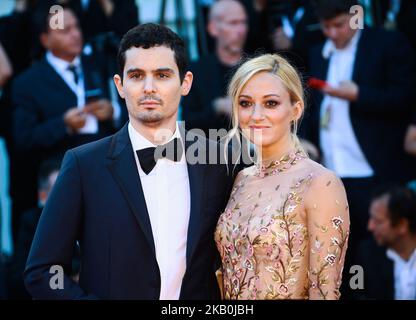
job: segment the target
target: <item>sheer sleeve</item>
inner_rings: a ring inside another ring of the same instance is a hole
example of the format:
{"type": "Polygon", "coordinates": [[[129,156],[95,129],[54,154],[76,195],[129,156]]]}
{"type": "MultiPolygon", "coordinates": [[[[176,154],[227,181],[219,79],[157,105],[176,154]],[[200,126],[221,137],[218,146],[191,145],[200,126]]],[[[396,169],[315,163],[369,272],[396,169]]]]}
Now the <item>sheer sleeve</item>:
{"type": "Polygon", "coordinates": [[[350,224],[349,217],[349,210],[345,190],[342,183],[333,173],[329,172],[316,177],[312,183],[305,199],[305,206],[307,214],[309,242],[309,268],[308,272],[309,284],[309,299],[339,299],[340,295],[339,289],[341,284],[343,267],[344,263],[350,224]]]}

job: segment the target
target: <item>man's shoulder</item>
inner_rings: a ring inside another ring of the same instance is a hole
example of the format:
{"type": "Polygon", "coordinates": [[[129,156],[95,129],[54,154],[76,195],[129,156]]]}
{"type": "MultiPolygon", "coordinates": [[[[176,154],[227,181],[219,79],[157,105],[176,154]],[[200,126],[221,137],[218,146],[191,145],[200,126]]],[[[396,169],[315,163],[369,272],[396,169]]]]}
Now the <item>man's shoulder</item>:
{"type": "Polygon", "coordinates": [[[395,50],[396,43],[408,44],[408,41],[404,34],[396,30],[387,30],[382,28],[374,27],[369,27],[362,30],[362,43],[372,46],[374,43],[378,52],[381,48],[395,50]]]}
{"type": "Polygon", "coordinates": [[[375,240],[373,236],[367,239],[362,241],[358,246],[358,251],[357,256],[360,261],[359,262],[372,263],[378,265],[383,264],[389,261],[387,255],[386,256],[387,249],[386,247],[378,245],[375,240]]]}
{"type": "Polygon", "coordinates": [[[89,162],[95,162],[99,159],[104,159],[108,153],[114,137],[113,135],[88,143],[69,150],[68,152],[75,156],[78,161],[89,162]]]}
{"type": "Polygon", "coordinates": [[[16,81],[20,81],[25,80],[29,78],[36,78],[37,82],[43,78],[37,78],[41,75],[44,75],[45,70],[47,66],[47,63],[45,59],[42,59],[35,62],[28,68],[16,77],[16,81]]]}
{"type": "Polygon", "coordinates": [[[34,62],[28,69],[27,69],[18,75],[13,82],[14,89],[20,89],[25,88],[35,90],[37,90],[37,84],[42,84],[44,79],[47,75],[48,70],[47,63],[44,59],[34,62]]]}

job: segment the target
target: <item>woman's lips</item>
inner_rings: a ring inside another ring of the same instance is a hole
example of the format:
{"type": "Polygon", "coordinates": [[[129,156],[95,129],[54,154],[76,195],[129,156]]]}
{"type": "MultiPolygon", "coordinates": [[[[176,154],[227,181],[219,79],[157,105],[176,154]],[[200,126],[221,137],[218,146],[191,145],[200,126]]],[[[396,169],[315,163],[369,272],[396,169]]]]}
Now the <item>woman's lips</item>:
{"type": "Polygon", "coordinates": [[[250,129],[255,130],[260,130],[269,128],[269,126],[257,125],[253,125],[249,126],[250,129]]]}

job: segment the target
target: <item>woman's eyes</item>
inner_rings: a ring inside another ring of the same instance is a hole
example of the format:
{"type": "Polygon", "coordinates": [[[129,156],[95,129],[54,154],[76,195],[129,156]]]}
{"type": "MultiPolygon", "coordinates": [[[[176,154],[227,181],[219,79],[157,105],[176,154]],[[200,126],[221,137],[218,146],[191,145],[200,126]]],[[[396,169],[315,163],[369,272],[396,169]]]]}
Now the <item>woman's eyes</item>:
{"type": "MultiPolygon", "coordinates": [[[[265,107],[271,108],[275,107],[279,105],[279,102],[274,100],[267,100],[269,101],[265,101],[264,104],[265,107]]],[[[240,106],[243,107],[249,107],[253,106],[253,103],[249,101],[245,100],[240,100],[239,103],[240,106]]]]}
{"type": "Polygon", "coordinates": [[[266,101],[265,105],[268,107],[274,107],[278,105],[279,104],[278,102],[273,100],[268,100],[270,101],[266,101]]]}
{"type": "Polygon", "coordinates": [[[239,100],[239,105],[242,107],[249,107],[253,104],[250,102],[245,100],[241,100],[240,102],[239,100]]]}

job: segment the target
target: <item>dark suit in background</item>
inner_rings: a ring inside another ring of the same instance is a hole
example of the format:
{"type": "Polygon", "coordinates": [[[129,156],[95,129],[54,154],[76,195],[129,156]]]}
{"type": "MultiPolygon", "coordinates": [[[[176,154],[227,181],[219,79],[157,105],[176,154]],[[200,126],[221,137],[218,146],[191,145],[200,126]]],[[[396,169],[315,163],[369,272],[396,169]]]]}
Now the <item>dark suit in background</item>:
{"type": "MultiPolygon", "coordinates": [[[[414,95],[416,69],[411,47],[402,34],[372,28],[363,28],[357,49],[352,80],[359,85],[359,94],[358,101],[350,103],[350,115],[353,129],[364,155],[375,172],[375,176],[382,181],[406,181],[415,176],[415,167],[412,158],[405,154],[403,147],[405,132],[411,118],[414,95]]],[[[305,118],[301,130],[302,134],[316,145],[320,146],[319,139],[320,107],[323,97],[319,91],[313,90],[311,95],[310,108],[306,110],[305,118]]],[[[310,58],[310,75],[325,80],[327,75],[329,60],[322,58],[322,44],[312,50],[310,58]]]]}
{"type": "MultiPolygon", "coordinates": [[[[70,148],[99,139],[114,132],[113,121],[99,121],[99,132],[95,134],[70,134],[65,126],[63,115],[69,109],[77,106],[77,97],[46,59],[42,59],[25,72],[14,82],[13,101],[16,107],[14,124],[14,135],[16,147],[19,151],[41,152],[43,160],[52,157],[61,157],[70,148]]],[[[90,58],[82,57],[82,63],[85,80],[85,91],[100,89],[103,97],[107,97],[107,89],[99,69],[92,66],[90,58]]]]}
{"type": "MultiPolygon", "coordinates": [[[[39,207],[26,211],[22,216],[21,222],[14,250],[14,253],[8,265],[7,276],[7,281],[8,295],[9,299],[31,299],[31,298],[24,285],[23,274],[36,230],[43,208],[39,207]]],[[[79,271],[79,254],[78,247],[76,245],[74,251],[74,256],[72,260],[71,276],[75,276],[79,271]]]]}
{"type": "Polygon", "coordinates": [[[215,54],[211,54],[195,62],[190,65],[190,70],[194,75],[194,79],[191,92],[182,100],[182,113],[187,129],[199,128],[208,134],[208,129],[219,129],[224,128],[228,130],[231,122],[228,116],[217,114],[214,108],[213,103],[216,98],[225,97],[229,80],[231,80],[233,68],[226,66],[220,62],[215,54]]]}
{"type": "Polygon", "coordinates": [[[23,273],[29,252],[40,216],[41,216],[42,208],[35,208],[25,212],[21,218],[21,222],[14,250],[14,253],[8,267],[8,281],[9,295],[10,299],[29,299],[30,297],[24,286],[23,277],[23,273]]]}
{"type": "MultiPolygon", "coordinates": [[[[115,132],[112,121],[99,122],[99,130],[97,134],[70,134],[64,123],[64,113],[69,109],[77,106],[77,96],[45,58],[35,64],[16,78],[13,84],[12,98],[14,113],[14,147],[16,155],[21,159],[26,159],[25,165],[20,168],[19,180],[14,182],[16,188],[19,188],[19,197],[14,201],[21,201],[27,205],[20,209],[18,214],[13,216],[13,231],[16,236],[20,214],[25,210],[31,209],[37,205],[37,173],[40,162],[50,159],[61,159],[67,150],[85,143],[99,139],[115,132]]],[[[83,57],[82,60],[85,85],[85,90],[94,89],[100,89],[105,98],[107,94],[107,90],[101,73],[87,57],[83,57]]]]}
{"type": "Polygon", "coordinates": [[[355,290],[355,297],[358,299],[393,300],[395,296],[394,287],[394,266],[393,261],[388,258],[386,254],[386,248],[377,245],[373,238],[361,243],[359,247],[355,264],[362,266],[364,269],[364,289],[359,289],[355,290]]]}
{"type": "MultiPolygon", "coordinates": [[[[27,264],[25,274],[26,287],[34,298],[53,299],[74,299],[91,298],[114,299],[159,299],[161,282],[150,221],[127,125],[113,136],[68,151],[63,161],[59,176],[42,214],[27,264]],[[49,283],[51,276],[49,270],[52,265],[61,265],[65,267],[70,266],[72,247],[79,240],[81,251],[81,268],[79,285],[65,275],[64,290],[50,290],[49,283]]],[[[233,180],[227,173],[226,165],[188,164],[188,170],[191,202],[186,254],[186,270],[182,284],[180,299],[219,299],[219,290],[215,275],[218,252],[215,246],[213,235],[219,216],[227,202],[233,180]]],[[[204,140],[197,142],[204,153],[207,148],[217,148],[218,144],[204,140]]],[[[185,144],[186,151],[191,144],[188,140],[185,144]]]]}

